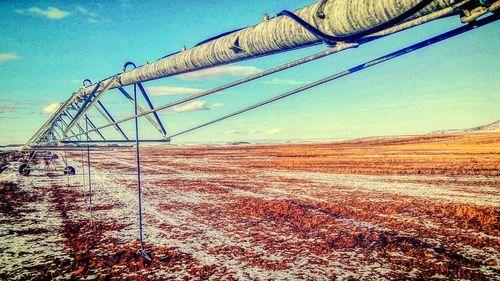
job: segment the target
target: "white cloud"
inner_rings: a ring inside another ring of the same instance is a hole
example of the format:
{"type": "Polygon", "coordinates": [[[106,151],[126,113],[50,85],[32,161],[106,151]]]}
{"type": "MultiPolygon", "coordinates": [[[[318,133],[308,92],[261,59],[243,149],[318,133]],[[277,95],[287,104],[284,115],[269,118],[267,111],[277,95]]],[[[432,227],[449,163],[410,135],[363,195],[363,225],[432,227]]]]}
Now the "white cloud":
{"type": "Polygon", "coordinates": [[[200,92],[204,89],[186,87],[164,86],[153,86],[151,87],[147,87],[146,89],[148,93],[149,94],[153,96],[168,96],[187,95],[192,95],[200,92]]]}
{"type": "Polygon", "coordinates": [[[301,85],[309,83],[309,81],[301,81],[290,79],[284,79],[275,78],[261,82],[264,84],[273,85],[301,85]]]}
{"type": "Polygon", "coordinates": [[[231,134],[241,135],[245,133],[245,132],[238,130],[230,130],[225,132],[224,131],[224,135],[233,135],[231,134]]]}
{"type": "Polygon", "coordinates": [[[257,67],[249,66],[219,66],[217,67],[211,68],[179,75],[178,77],[185,80],[205,80],[223,77],[226,76],[243,76],[250,75],[263,71],[257,67]]]}
{"type": "Polygon", "coordinates": [[[55,103],[53,103],[47,106],[42,109],[42,112],[46,114],[51,114],[57,111],[61,105],[61,103],[57,102],[55,103]]]}
{"type": "Polygon", "coordinates": [[[214,103],[213,102],[212,107],[223,107],[226,105],[223,103],[214,103]]]}
{"type": "Polygon", "coordinates": [[[193,101],[184,105],[177,106],[172,109],[172,111],[177,112],[186,112],[203,110],[207,110],[210,109],[206,106],[206,102],[204,101],[193,101]]]}
{"type": "Polygon", "coordinates": [[[57,20],[62,19],[71,15],[71,13],[67,11],[61,10],[57,8],[53,7],[49,7],[45,10],[37,7],[30,7],[32,8],[24,9],[16,9],[15,11],[20,14],[24,15],[28,15],[41,16],[50,19],[57,20]]]}
{"type": "Polygon", "coordinates": [[[243,131],[244,130],[233,129],[235,130],[231,130],[224,132],[224,135],[243,135],[252,134],[256,134],[261,133],[257,130],[243,131]]]}
{"type": "Polygon", "coordinates": [[[76,9],[78,12],[84,15],[91,17],[95,17],[98,15],[81,6],[77,6],[76,9]]]}
{"type": "Polygon", "coordinates": [[[7,62],[5,61],[11,60],[15,60],[20,58],[21,57],[14,53],[0,53],[0,63],[7,62]]]}
{"type": "Polygon", "coordinates": [[[76,8],[76,12],[80,14],[86,18],[87,22],[92,23],[98,23],[102,22],[102,21],[98,15],[96,13],[89,10],[88,9],[81,6],[77,6],[76,8]]]}
{"type": "Polygon", "coordinates": [[[265,134],[270,135],[275,135],[280,133],[284,130],[281,128],[274,128],[267,130],[265,133],[265,134]]]}

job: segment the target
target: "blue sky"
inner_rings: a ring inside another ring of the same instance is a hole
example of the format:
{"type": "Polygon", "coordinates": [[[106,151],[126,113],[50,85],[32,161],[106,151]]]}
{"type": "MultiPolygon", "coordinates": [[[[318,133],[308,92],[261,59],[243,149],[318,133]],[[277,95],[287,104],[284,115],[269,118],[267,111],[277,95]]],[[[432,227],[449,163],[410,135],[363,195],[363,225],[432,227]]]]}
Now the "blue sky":
{"type": "MultiPolygon", "coordinates": [[[[233,1],[229,0],[201,1],[0,1],[0,144],[23,143],[49,118],[50,105],[65,100],[80,87],[83,79],[99,80],[119,72],[125,61],[134,61],[138,66],[223,32],[259,23],[264,12],[274,15],[282,9],[297,9],[315,1],[233,1]]],[[[471,127],[500,120],[500,53],[500,31],[498,22],[431,47],[237,117],[178,138],[176,143],[281,140],[320,140],[354,138],[378,135],[419,134],[441,129],[471,127]]],[[[253,82],[160,114],[169,132],[173,133],[278,94],[461,25],[458,18],[449,18],[410,30],[309,64],[295,69],[253,82]]],[[[143,84],[151,93],[154,105],[161,105],[201,90],[210,88],[287,61],[323,50],[325,45],[244,62],[204,73],[163,79],[143,84]]],[[[114,90],[102,100],[117,119],[132,114],[132,106],[114,90]]],[[[141,137],[158,138],[151,126],[142,120],[141,137]]],[[[90,114],[96,124],[104,124],[96,111],[90,114]]],[[[103,132],[112,138],[117,135],[111,128],[103,132]]],[[[131,132],[131,123],[123,126],[131,132]]]]}

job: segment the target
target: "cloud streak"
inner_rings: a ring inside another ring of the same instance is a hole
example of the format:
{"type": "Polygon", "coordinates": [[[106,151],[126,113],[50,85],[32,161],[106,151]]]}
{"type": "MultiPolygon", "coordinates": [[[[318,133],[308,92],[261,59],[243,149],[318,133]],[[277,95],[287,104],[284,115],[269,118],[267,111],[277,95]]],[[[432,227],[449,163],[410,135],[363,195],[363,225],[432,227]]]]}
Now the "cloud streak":
{"type": "Polygon", "coordinates": [[[52,114],[58,110],[61,104],[62,103],[57,102],[55,103],[50,104],[42,109],[42,112],[46,114],[52,114]]]}
{"type": "Polygon", "coordinates": [[[201,101],[193,101],[184,105],[177,106],[172,109],[172,111],[177,112],[189,112],[203,110],[209,110],[209,109],[206,105],[206,103],[207,102],[199,100],[201,101]]]}
{"type": "Polygon", "coordinates": [[[230,76],[236,77],[250,75],[263,71],[257,67],[249,66],[219,66],[217,67],[211,68],[193,72],[179,75],[178,78],[185,80],[206,80],[213,79],[230,76]]]}
{"type": "Polygon", "coordinates": [[[3,63],[10,60],[16,60],[20,58],[21,57],[14,53],[0,53],[0,63],[3,63]]]}
{"type": "Polygon", "coordinates": [[[274,135],[279,134],[284,130],[281,128],[273,128],[268,130],[264,133],[267,135],[274,135]]]}
{"type": "Polygon", "coordinates": [[[164,86],[153,86],[151,87],[147,87],[146,89],[148,93],[152,96],[172,96],[187,95],[191,95],[196,94],[204,90],[203,89],[186,87],[164,86]]]}
{"type": "Polygon", "coordinates": [[[71,13],[67,11],[61,10],[55,7],[49,7],[45,10],[41,8],[37,7],[30,7],[32,8],[22,9],[16,9],[15,12],[22,15],[37,16],[44,17],[48,19],[54,20],[58,20],[62,19],[71,15],[71,13]]]}
{"type": "Polygon", "coordinates": [[[246,133],[246,132],[239,130],[230,130],[225,132],[224,131],[224,135],[242,135],[246,133]]]}
{"type": "Polygon", "coordinates": [[[261,133],[257,130],[252,130],[248,131],[235,129],[234,130],[230,130],[223,133],[225,135],[249,135],[258,134],[261,133]]]}
{"type": "Polygon", "coordinates": [[[14,112],[14,107],[12,105],[4,103],[0,103],[0,114],[2,114],[14,112]]]}
{"type": "Polygon", "coordinates": [[[102,22],[102,21],[99,16],[95,13],[89,10],[88,9],[78,5],[76,8],[76,12],[86,18],[87,22],[92,23],[98,23],[102,22]]]}

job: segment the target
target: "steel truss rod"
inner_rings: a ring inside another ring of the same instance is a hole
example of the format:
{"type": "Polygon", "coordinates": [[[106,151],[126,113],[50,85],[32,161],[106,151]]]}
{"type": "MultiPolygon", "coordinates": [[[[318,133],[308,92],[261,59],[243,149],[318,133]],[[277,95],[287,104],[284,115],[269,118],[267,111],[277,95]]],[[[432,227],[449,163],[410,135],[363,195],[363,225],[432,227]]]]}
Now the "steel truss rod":
{"type": "MultiPolygon", "coordinates": [[[[69,126],[68,125],[65,121],[63,117],[66,116],[69,118],[70,118],[70,123],[73,118],[69,117],[69,114],[68,116],[67,111],[63,111],[65,112],[62,112],[60,119],[64,124],[65,126],[69,126]]],[[[85,130],[81,127],[79,123],[76,123],[77,128],[79,129],[80,133],[85,133],[85,130]]],[[[73,130],[70,130],[70,131],[73,135],[75,134],[73,130]]]]}
{"type": "Polygon", "coordinates": [[[62,110],[62,108],[66,107],[75,97],[76,99],[76,94],[73,94],[56,112],[45,122],[27,142],[26,144],[29,145],[31,144],[39,138],[49,130],[53,127],[53,124],[59,115],[62,110]]]}
{"type": "MultiPolygon", "coordinates": [[[[54,123],[54,128],[58,128],[64,135],[64,128],[57,122],[61,121],[61,124],[62,122],[64,126],[68,126],[67,125],[64,120],[61,119],[61,115],[54,123]]],[[[80,138],[79,136],[75,136],[75,134],[71,129],[72,136],[68,136],[71,138],[74,138],[79,140],[80,138]]],[[[85,133],[84,131],[83,133],[85,133]]]]}
{"type": "MultiPolygon", "coordinates": [[[[159,118],[155,121],[150,115],[146,115],[146,117],[151,124],[163,135],[166,135],[166,132],[159,118]]],[[[135,106],[135,101],[133,97],[123,88],[119,86],[118,90],[135,106]]],[[[141,114],[147,111],[144,109],[139,105],[137,105],[138,110],[141,114]]],[[[149,100],[148,104],[150,104],[150,108],[153,110],[152,105],[149,100]]],[[[147,98],[146,99],[147,95],[146,93],[145,98],[148,102],[149,98],[147,98]]]]}
{"type": "MultiPolygon", "coordinates": [[[[148,105],[151,111],[155,109],[146,91],[142,85],[141,83],[137,83],[137,86],[142,94],[148,105]]],[[[162,134],[163,134],[165,137],[167,133],[156,111],[153,111],[153,114],[155,118],[161,129],[162,134]]],[[[137,115],[137,112],[135,112],[135,115],[137,115]]],[[[137,101],[136,103],[136,108],[137,106],[137,101]]]]}
{"type": "MultiPolygon", "coordinates": [[[[63,113],[62,111],[61,119],[64,116],[68,117],[70,119],[70,123],[73,118],[68,112],[69,111],[64,111],[63,113]]],[[[85,132],[85,131],[78,122],[76,125],[80,132],[85,132]]]]}
{"type": "Polygon", "coordinates": [[[369,68],[421,49],[459,35],[490,23],[494,22],[499,19],[500,15],[498,13],[480,20],[474,23],[465,25],[442,34],[420,42],[405,48],[401,49],[389,54],[359,65],[349,69],[295,89],[280,95],[274,97],[237,111],[223,116],[202,124],[169,136],[172,138],[182,135],[207,126],[227,119],[255,109],[282,99],[321,85],[369,68]]]}
{"type": "MultiPolygon", "coordinates": [[[[85,116],[86,120],[86,121],[92,129],[96,128],[94,124],[90,120],[87,116],[85,116]]],[[[104,140],[105,140],[105,138],[99,130],[94,131],[104,140]]],[[[74,119],[74,118],[70,113],[69,111],[66,111],[64,112],[69,118],[74,119]]],[[[77,127],[81,128],[81,132],[83,129],[78,122],[77,125],[77,127]]],[[[72,104],[71,106],[73,106],[72,104]]]]}
{"type": "MultiPolygon", "coordinates": [[[[98,101],[98,106],[96,106],[96,110],[101,114],[106,121],[110,124],[116,121],[114,119],[112,116],[107,109],[106,109],[101,101],[98,101]]],[[[129,140],[129,139],[127,136],[118,124],[116,124],[113,126],[117,131],[118,133],[124,137],[124,139],[129,140]]]]}
{"type": "MultiPolygon", "coordinates": [[[[61,115],[58,120],[60,120],[67,129],[68,125],[63,118],[63,115],[61,115]]],[[[76,135],[74,131],[71,128],[70,133],[73,135],[71,136],[75,136],[76,135]]],[[[86,133],[85,129],[84,131],[83,129],[83,133],[86,133]]],[[[62,127],[61,125],[61,129],[65,129],[62,127]]],[[[79,139],[78,137],[75,138],[79,139]]],[[[65,130],[62,131],[65,132],[65,130]]]]}
{"type": "MultiPolygon", "coordinates": [[[[334,47],[293,61],[264,71],[241,79],[191,96],[165,105],[156,107],[154,110],[149,110],[134,116],[127,117],[110,124],[99,127],[96,129],[101,129],[128,121],[132,120],[136,117],[140,117],[159,111],[163,110],[194,100],[226,90],[279,72],[317,60],[327,56],[332,55],[351,48],[355,48],[360,45],[357,43],[337,43],[334,47]]],[[[369,37],[360,40],[361,44],[365,44],[377,39],[403,31],[440,18],[451,16],[456,14],[457,12],[455,7],[449,7],[433,13],[426,16],[409,21],[380,32],[374,34],[369,37]]]]}
{"type": "Polygon", "coordinates": [[[61,138],[61,135],[59,133],[58,134],[56,130],[52,129],[51,131],[54,135],[54,133],[58,135],[56,136],[59,138],[61,138]]]}
{"type": "MultiPolygon", "coordinates": [[[[61,112],[67,110],[67,108],[79,99],[78,95],[74,92],[71,97],[65,102],[59,108],[44,124],[32,137],[28,140],[27,145],[33,145],[36,140],[45,134],[50,128],[54,126],[54,123],[57,118],[61,115],[61,112]]],[[[86,102],[89,98],[85,98],[86,102]]],[[[80,109],[77,114],[80,113],[80,109]]]]}
{"type": "Polygon", "coordinates": [[[77,114],[73,120],[69,125],[65,132],[65,136],[69,130],[93,107],[108,90],[111,87],[112,83],[118,78],[115,76],[110,79],[110,80],[106,82],[104,87],[102,91],[100,92],[90,101],[89,102],[87,98],[87,103],[86,105],[81,107],[80,109],[81,111],[77,114]]]}
{"type": "MultiPolygon", "coordinates": [[[[88,121],[88,124],[93,128],[91,129],[96,129],[96,131],[103,140],[105,140],[106,139],[103,134],[99,131],[95,125],[87,115],[85,115],[86,121],[88,121]]],[[[79,110],[77,106],[76,104],[76,107],[74,103],[71,103],[70,106],[76,111],[78,111],[79,110]]],[[[69,112],[69,111],[66,112],[73,118],[69,112]]]]}

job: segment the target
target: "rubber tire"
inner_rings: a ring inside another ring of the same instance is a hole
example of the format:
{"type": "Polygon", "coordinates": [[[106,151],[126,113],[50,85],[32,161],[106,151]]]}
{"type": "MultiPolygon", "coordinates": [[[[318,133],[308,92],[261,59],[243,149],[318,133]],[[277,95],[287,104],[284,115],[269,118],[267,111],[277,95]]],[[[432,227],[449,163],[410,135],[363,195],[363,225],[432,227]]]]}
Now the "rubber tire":
{"type": "Polygon", "coordinates": [[[76,169],[75,168],[71,166],[67,166],[64,170],[64,174],[67,175],[75,175],[76,171],[76,169]]]}
{"type": "Polygon", "coordinates": [[[19,173],[24,176],[28,176],[29,175],[31,171],[29,165],[25,164],[22,164],[19,168],[19,173]]]}

